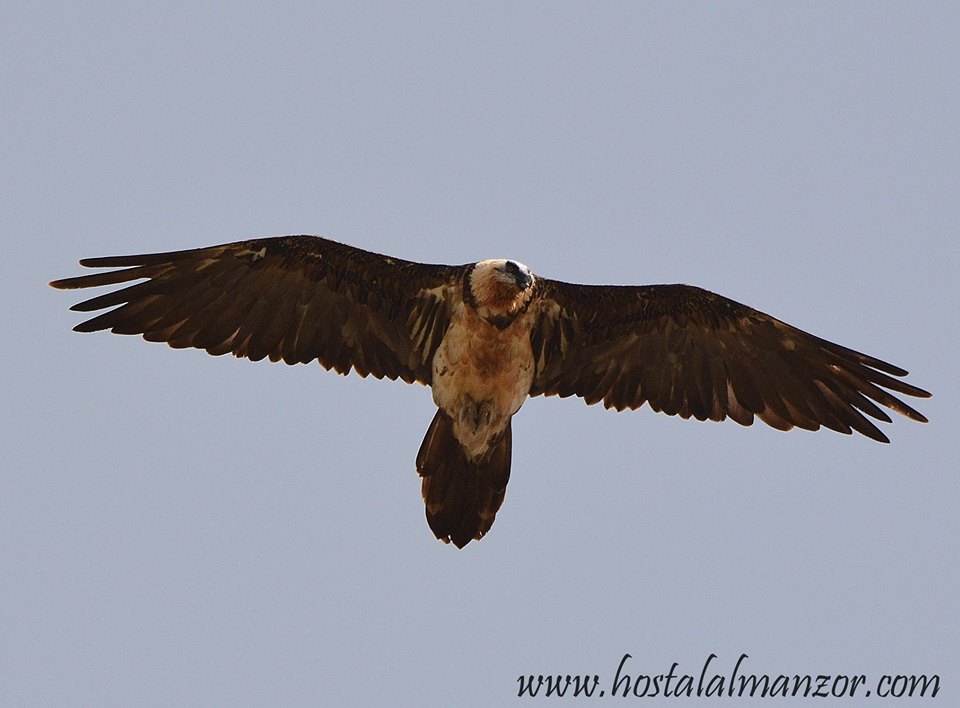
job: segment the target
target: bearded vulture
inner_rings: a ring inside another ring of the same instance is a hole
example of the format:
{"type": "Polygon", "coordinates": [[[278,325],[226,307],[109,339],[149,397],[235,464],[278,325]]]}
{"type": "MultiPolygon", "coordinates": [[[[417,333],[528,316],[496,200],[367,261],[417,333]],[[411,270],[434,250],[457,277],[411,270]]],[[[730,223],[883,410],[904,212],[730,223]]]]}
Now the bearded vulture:
{"type": "Polygon", "coordinates": [[[881,443],[889,440],[867,417],[891,422],[881,405],[922,423],[926,417],[884,389],[909,396],[927,397],[931,394],[898,378],[908,374],[904,369],[807,333],[752,308],[703,289],[681,284],[636,286],[578,285],[538,277],[518,261],[497,259],[457,266],[423,264],[380,255],[315,236],[301,235],[259,239],[167,253],[82,259],[81,266],[118,269],[51,282],[54,288],[73,289],[138,282],[79,303],[70,309],[86,313],[114,307],[74,327],[75,331],[134,334],[178,348],[195,347],[212,354],[297,363],[319,362],[323,368],[428,385],[438,408],[416,457],[428,523],[437,538],[460,547],[487,534],[503,501],[511,467],[511,419],[529,395],[575,396],[619,410],[649,405],[653,410],[686,418],[751,424],[755,416],[778,430],[828,428],[848,435],[854,430],[881,443]]]}

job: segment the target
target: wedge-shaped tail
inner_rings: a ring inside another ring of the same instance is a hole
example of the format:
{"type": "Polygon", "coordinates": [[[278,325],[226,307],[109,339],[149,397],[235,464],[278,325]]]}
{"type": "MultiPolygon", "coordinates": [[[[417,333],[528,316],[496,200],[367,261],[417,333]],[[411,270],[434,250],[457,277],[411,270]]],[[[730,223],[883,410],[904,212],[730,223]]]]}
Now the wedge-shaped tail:
{"type": "Polygon", "coordinates": [[[510,473],[511,459],[511,428],[509,422],[502,436],[487,458],[480,462],[471,461],[454,435],[452,420],[443,410],[438,410],[426,434],[417,457],[417,469],[422,478],[422,493],[426,508],[426,518],[431,529],[440,540],[453,543],[460,549],[472,540],[479,540],[488,532],[503,501],[510,473]]]}

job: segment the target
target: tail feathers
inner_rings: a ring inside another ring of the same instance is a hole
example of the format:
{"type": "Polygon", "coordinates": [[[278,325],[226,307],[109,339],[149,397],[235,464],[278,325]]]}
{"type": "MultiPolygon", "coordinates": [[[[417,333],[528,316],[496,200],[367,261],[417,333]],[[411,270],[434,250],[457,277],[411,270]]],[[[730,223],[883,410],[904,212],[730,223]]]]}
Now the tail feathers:
{"type": "Polygon", "coordinates": [[[454,543],[460,549],[472,540],[478,540],[488,532],[504,499],[510,472],[511,458],[511,428],[509,423],[497,445],[483,462],[479,463],[470,460],[454,435],[452,419],[439,409],[426,434],[417,457],[417,469],[422,478],[422,493],[426,507],[426,515],[430,528],[441,541],[454,543]]]}

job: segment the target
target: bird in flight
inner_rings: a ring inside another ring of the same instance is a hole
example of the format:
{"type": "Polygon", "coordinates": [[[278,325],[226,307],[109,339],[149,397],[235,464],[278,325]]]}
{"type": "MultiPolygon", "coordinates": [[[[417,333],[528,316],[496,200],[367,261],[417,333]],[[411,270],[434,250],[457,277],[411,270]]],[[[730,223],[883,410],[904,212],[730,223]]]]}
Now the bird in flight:
{"type": "Polygon", "coordinates": [[[92,312],[112,308],[74,327],[81,332],[108,330],[184,348],[290,364],[318,361],[325,369],[430,385],[437,410],[416,458],[428,523],[437,538],[460,547],[487,534],[503,501],[511,467],[511,419],[528,397],[540,395],[577,396],[619,411],[648,403],[653,410],[685,418],[753,424],[754,416],[778,430],[827,428],[846,434],[855,431],[879,442],[890,442],[870,419],[892,422],[881,406],[923,423],[927,418],[889,392],[924,398],[931,394],[902,380],[906,370],[800,330],[758,310],[697,287],[679,284],[634,286],[582,285],[541,278],[517,261],[497,258],[458,266],[423,264],[380,255],[316,236],[300,235],[258,239],[166,253],[82,259],[80,265],[111,270],[50,282],[57,289],[75,289],[137,282],[73,305],[73,311],[92,312]]]}

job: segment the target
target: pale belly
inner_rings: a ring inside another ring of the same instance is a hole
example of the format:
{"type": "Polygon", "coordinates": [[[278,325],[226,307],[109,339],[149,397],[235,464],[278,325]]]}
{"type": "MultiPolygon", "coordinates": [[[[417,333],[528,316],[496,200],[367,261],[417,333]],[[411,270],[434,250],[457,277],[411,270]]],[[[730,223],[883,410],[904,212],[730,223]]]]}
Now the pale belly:
{"type": "Polygon", "coordinates": [[[512,417],[519,409],[529,393],[533,377],[533,356],[530,341],[531,318],[522,316],[503,331],[493,327],[464,308],[454,314],[451,326],[434,356],[432,390],[434,402],[452,418],[454,434],[472,459],[481,461],[499,439],[512,417]]]}

